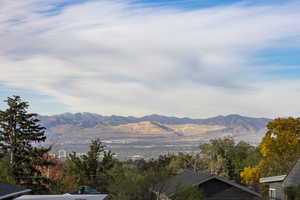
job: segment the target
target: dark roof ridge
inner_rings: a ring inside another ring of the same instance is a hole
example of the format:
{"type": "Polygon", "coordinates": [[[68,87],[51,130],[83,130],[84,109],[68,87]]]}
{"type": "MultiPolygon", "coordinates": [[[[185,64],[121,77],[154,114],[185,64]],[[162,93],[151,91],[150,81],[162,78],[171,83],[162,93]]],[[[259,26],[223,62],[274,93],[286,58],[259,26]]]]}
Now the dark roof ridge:
{"type": "Polygon", "coordinates": [[[300,157],[295,163],[292,168],[289,172],[285,178],[283,182],[284,187],[287,187],[300,185],[300,157]]]}
{"type": "MultiPolygon", "coordinates": [[[[244,186],[234,182],[226,179],[226,178],[218,176],[213,174],[197,171],[189,170],[187,170],[182,173],[174,177],[179,178],[180,176],[183,180],[185,175],[194,175],[201,179],[194,181],[196,182],[185,183],[188,184],[195,185],[199,185],[205,183],[205,182],[215,178],[216,179],[220,181],[224,182],[230,185],[238,188],[244,191],[252,194],[256,196],[260,197],[262,196],[258,193],[244,186]]],[[[184,184],[184,179],[183,182],[180,182],[184,184]]]]}
{"type": "Polygon", "coordinates": [[[262,196],[258,193],[248,188],[247,187],[234,182],[235,181],[231,181],[219,176],[215,176],[215,178],[226,183],[236,187],[246,192],[250,193],[259,197],[260,197],[262,196]]]}

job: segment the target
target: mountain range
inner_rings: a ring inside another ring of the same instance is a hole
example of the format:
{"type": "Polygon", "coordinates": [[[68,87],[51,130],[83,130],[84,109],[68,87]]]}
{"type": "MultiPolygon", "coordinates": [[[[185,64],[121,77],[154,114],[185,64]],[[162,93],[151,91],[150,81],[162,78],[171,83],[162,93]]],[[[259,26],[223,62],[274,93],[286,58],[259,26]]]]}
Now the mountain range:
{"type": "Polygon", "coordinates": [[[64,114],[49,116],[38,116],[42,124],[46,129],[46,134],[47,138],[46,145],[52,145],[54,153],[62,149],[68,152],[74,151],[83,153],[88,150],[88,145],[92,139],[99,139],[113,152],[118,156],[124,158],[155,157],[161,154],[173,152],[181,152],[192,153],[198,150],[199,144],[209,141],[211,139],[227,136],[231,136],[237,141],[245,141],[255,145],[260,142],[265,132],[266,124],[272,119],[264,118],[255,118],[236,115],[219,116],[205,119],[198,119],[171,117],[155,114],[142,117],[136,117],[128,116],[128,117],[112,115],[113,116],[106,116],[90,113],[64,113],[64,114]]]}

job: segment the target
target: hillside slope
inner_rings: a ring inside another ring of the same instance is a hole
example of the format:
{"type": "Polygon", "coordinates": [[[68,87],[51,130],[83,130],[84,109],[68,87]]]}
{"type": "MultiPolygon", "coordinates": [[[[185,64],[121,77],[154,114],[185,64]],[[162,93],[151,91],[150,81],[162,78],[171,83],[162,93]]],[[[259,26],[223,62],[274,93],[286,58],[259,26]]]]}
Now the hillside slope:
{"type": "Polygon", "coordinates": [[[152,115],[141,117],[105,116],[89,113],[78,113],[74,114],[68,113],[51,116],[39,116],[43,126],[47,127],[47,144],[53,145],[53,150],[65,149],[67,152],[72,151],[85,152],[91,139],[99,138],[114,152],[123,157],[128,157],[138,155],[145,157],[156,156],[162,153],[175,152],[181,151],[188,152],[197,150],[198,145],[211,139],[226,136],[231,136],[238,141],[243,140],[253,144],[259,143],[265,131],[265,125],[271,119],[263,118],[255,118],[245,117],[238,115],[218,116],[213,118],[203,119],[197,119],[170,117],[159,115],[152,115]]]}

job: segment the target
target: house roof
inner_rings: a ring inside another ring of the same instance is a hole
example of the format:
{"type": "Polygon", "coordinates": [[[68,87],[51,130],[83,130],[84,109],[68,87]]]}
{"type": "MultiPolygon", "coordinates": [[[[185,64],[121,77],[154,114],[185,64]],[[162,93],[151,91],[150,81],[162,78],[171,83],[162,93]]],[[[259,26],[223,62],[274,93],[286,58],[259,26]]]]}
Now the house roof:
{"type": "Polygon", "coordinates": [[[285,179],[287,175],[283,175],[279,176],[275,176],[269,177],[260,178],[259,181],[261,183],[266,183],[277,182],[284,181],[284,179],[285,179]]]}
{"type": "Polygon", "coordinates": [[[205,173],[192,171],[188,170],[176,176],[171,179],[171,184],[177,184],[175,185],[182,184],[189,184],[193,185],[203,181],[203,180],[207,180],[206,179],[213,176],[212,174],[205,173]]]}
{"type": "Polygon", "coordinates": [[[108,197],[108,195],[101,194],[95,195],[76,195],[65,194],[61,195],[24,195],[20,197],[16,198],[16,200],[82,200],[106,200],[108,197]]]}
{"type": "Polygon", "coordinates": [[[294,166],[285,179],[283,183],[284,186],[286,187],[290,187],[299,186],[300,184],[300,159],[299,159],[294,166]]]}
{"type": "Polygon", "coordinates": [[[27,193],[31,191],[30,189],[26,189],[10,185],[6,184],[1,184],[0,182],[0,200],[3,199],[4,199],[20,195],[27,193]]]}
{"type": "Polygon", "coordinates": [[[167,187],[165,189],[165,194],[169,196],[173,195],[178,188],[184,185],[195,185],[200,182],[212,176],[211,174],[196,172],[188,170],[171,178],[167,183],[167,187]]]}
{"type": "Polygon", "coordinates": [[[217,176],[212,174],[198,172],[192,171],[185,171],[185,172],[174,177],[173,177],[169,183],[169,187],[167,189],[166,193],[167,195],[171,195],[175,192],[178,187],[186,185],[199,185],[213,179],[216,179],[232,186],[240,189],[253,195],[260,197],[261,196],[258,192],[253,191],[246,187],[238,184],[234,182],[228,180],[222,177],[217,176]]]}
{"type": "Polygon", "coordinates": [[[276,176],[268,177],[261,178],[259,181],[261,183],[265,183],[278,182],[283,181],[284,188],[285,187],[292,187],[300,185],[300,159],[298,159],[298,160],[290,171],[287,175],[276,176]]]}

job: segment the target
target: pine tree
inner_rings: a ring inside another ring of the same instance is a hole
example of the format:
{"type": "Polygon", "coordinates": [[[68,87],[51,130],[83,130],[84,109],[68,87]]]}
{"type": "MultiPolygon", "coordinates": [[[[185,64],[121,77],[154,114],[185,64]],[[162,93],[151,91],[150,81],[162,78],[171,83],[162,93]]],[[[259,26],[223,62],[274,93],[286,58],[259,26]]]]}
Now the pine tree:
{"type": "Polygon", "coordinates": [[[99,139],[92,141],[90,145],[90,150],[86,153],[88,154],[78,157],[75,152],[74,152],[68,156],[68,160],[66,162],[67,167],[67,172],[69,176],[73,176],[77,177],[78,183],[80,185],[87,185],[96,189],[102,192],[107,192],[107,188],[109,176],[108,171],[113,168],[117,161],[113,157],[113,153],[105,150],[105,147],[99,139]]]}
{"type": "Polygon", "coordinates": [[[42,175],[38,168],[40,166],[50,165],[51,163],[47,161],[46,156],[50,149],[39,146],[40,142],[44,142],[46,139],[45,134],[45,128],[40,125],[36,113],[28,113],[29,104],[21,99],[19,96],[8,97],[5,101],[8,107],[5,111],[0,111],[0,155],[8,155],[10,159],[10,165],[11,173],[17,184],[30,188],[38,192],[44,191],[48,180],[44,177],[42,175]]]}

